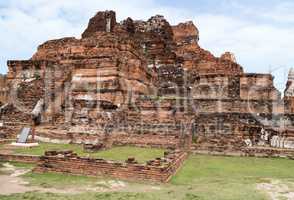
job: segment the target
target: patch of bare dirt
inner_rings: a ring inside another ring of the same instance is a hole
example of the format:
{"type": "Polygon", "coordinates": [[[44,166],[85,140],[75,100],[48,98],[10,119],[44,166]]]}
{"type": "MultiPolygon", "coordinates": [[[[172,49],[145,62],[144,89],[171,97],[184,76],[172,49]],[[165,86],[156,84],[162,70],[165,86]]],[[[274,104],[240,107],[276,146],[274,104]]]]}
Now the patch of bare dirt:
{"type": "Polygon", "coordinates": [[[25,182],[21,176],[31,171],[32,170],[18,168],[6,162],[0,169],[0,195],[8,195],[18,193],[33,192],[31,191],[42,192],[46,192],[64,194],[78,194],[86,192],[103,192],[126,191],[143,191],[160,190],[160,188],[158,187],[147,185],[136,185],[135,187],[125,182],[121,181],[112,180],[98,181],[92,185],[78,186],[68,187],[64,189],[49,188],[45,188],[41,187],[31,186],[29,182],[25,182]]]}
{"type": "Polygon", "coordinates": [[[279,180],[271,180],[270,183],[261,183],[257,185],[257,189],[264,192],[269,196],[271,200],[294,200],[294,193],[293,189],[290,189],[288,185],[285,183],[279,180]]]}
{"type": "Polygon", "coordinates": [[[14,166],[7,163],[5,163],[1,169],[0,171],[2,172],[0,175],[0,194],[7,195],[15,193],[22,193],[32,191],[35,189],[33,188],[31,188],[26,185],[30,184],[22,180],[19,176],[29,172],[31,170],[17,169],[14,166]]]}

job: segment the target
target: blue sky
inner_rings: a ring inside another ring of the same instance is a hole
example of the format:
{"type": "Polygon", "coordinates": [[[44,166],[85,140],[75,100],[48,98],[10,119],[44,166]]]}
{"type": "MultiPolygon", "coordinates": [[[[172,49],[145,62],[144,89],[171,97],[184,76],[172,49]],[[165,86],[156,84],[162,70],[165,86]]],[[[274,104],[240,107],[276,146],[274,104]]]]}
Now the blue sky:
{"type": "Polygon", "coordinates": [[[200,31],[200,45],[217,56],[226,51],[230,51],[234,53],[246,72],[268,73],[272,72],[275,77],[275,84],[280,90],[284,88],[289,68],[294,66],[294,1],[289,0],[177,0],[74,0],[0,0],[0,73],[7,73],[6,61],[10,59],[29,59],[36,50],[39,45],[47,40],[70,36],[79,37],[87,25],[88,19],[100,10],[116,10],[118,20],[123,20],[129,16],[135,19],[147,19],[154,14],[162,14],[173,24],[191,19],[200,31]]]}

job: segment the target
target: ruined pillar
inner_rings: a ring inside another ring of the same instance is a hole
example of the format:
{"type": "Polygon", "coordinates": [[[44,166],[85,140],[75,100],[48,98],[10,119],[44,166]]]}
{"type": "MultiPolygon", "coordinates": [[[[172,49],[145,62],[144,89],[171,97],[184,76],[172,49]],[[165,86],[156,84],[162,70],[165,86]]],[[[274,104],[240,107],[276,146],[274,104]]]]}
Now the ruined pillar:
{"type": "Polygon", "coordinates": [[[107,11],[103,12],[99,12],[92,18],[90,20],[87,28],[82,35],[82,38],[92,37],[93,36],[98,32],[112,32],[116,24],[116,13],[113,11],[107,11]]]}

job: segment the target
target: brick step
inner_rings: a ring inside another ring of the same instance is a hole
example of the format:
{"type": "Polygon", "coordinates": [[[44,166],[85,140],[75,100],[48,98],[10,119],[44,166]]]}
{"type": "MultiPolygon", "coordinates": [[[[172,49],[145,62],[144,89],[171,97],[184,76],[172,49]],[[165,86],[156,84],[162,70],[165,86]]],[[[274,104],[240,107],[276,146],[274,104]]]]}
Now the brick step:
{"type": "Polygon", "coordinates": [[[29,123],[15,122],[5,122],[4,125],[8,127],[10,126],[14,127],[12,126],[25,126],[29,125],[29,123]]]}

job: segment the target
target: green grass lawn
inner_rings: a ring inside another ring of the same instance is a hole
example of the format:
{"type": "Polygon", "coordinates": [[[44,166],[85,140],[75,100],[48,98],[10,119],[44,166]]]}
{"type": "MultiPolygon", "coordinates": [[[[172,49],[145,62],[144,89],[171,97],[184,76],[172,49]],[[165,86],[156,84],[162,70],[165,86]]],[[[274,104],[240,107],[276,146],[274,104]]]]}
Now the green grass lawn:
{"type": "Polygon", "coordinates": [[[231,179],[247,182],[268,178],[287,179],[294,179],[294,160],[282,159],[257,158],[249,157],[236,157],[206,156],[198,155],[196,156],[191,156],[186,162],[182,171],[175,176],[172,181],[175,184],[195,183],[197,184],[201,181],[205,181],[209,180],[213,177],[214,180],[233,180],[231,179]]]}
{"type": "Polygon", "coordinates": [[[278,180],[294,182],[294,161],[285,159],[273,159],[259,158],[225,157],[203,156],[191,156],[186,162],[183,168],[172,180],[172,184],[177,185],[186,185],[189,187],[193,188],[194,193],[201,197],[201,199],[264,199],[263,195],[258,191],[256,191],[256,184],[270,182],[270,180],[278,180]]]}
{"type": "MultiPolygon", "coordinates": [[[[128,189],[119,192],[91,193],[85,193],[73,195],[65,194],[38,193],[36,192],[6,196],[0,196],[0,200],[11,200],[32,199],[49,200],[54,199],[93,200],[97,199],[116,200],[126,200],[130,199],[149,200],[169,200],[173,199],[178,200],[269,200],[266,194],[256,189],[257,184],[262,183],[268,183],[272,180],[278,180],[292,184],[294,184],[294,161],[285,159],[246,158],[236,157],[220,157],[196,155],[191,155],[177,175],[173,178],[169,184],[160,184],[152,186],[160,188],[159,190],[148,190],[144,192],[137,190],[137,188],[148,187],[153,187],[149,184],[139,183],[128,183],[128,189]]],[[[63,188],[80,185],[80,186],[93,184],[102,179],[76,176],[61,175],[49,173],[45,174],[38,174],[30,173],[24,176],[25,180],[36,186],[63,188]]]]}
{"type": "Polygon", "coordinates": [[[128,157],[134,157],[136,158],[138,162],[143,163],[150,160],[154,159],[158,157],[163,157],[164,153],[164,149],[148,148],[142,148],[126,146],[122,147],[114,147],[108,150],[91,153],[84,152],[83,148],[81,145],[73,144],[59,144],[45,143],[41,143],[38,147],[26,148],[18,148],[13,151],[17,154],[34,155],[44,155],[45,151],[52,150],[72,150],[80,156],[82,157],[86,157],[99,158],[110,160],[123,161],[127,160],[128,157]]]}

